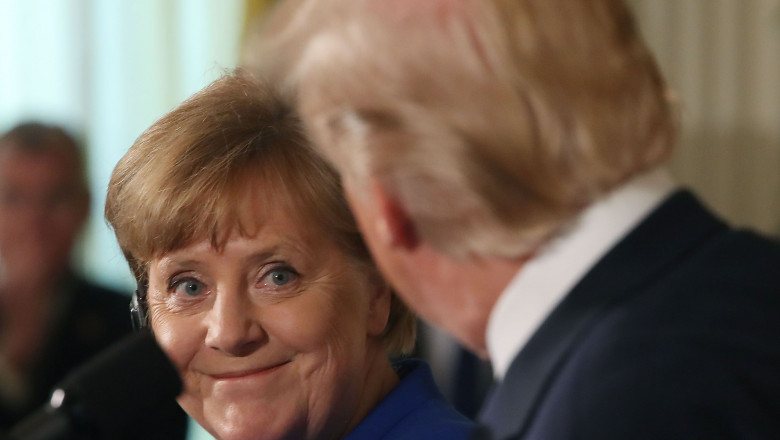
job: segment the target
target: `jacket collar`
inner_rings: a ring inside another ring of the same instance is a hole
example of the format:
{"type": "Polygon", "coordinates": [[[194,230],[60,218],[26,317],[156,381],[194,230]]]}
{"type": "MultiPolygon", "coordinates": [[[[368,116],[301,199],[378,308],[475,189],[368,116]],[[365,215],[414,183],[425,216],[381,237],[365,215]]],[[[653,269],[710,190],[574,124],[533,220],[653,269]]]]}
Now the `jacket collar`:
{"type": "Polygon", "coordinates": [[[678,191],[671,196],[657,209],[601,259],[550,314],[513,361],[504,380],[497,386],[483,409],[480,419],[491,428],[496,438],[504,438],[510,435],[520,435],[525,429],[548,388],[581,335],[598,320],[599,316],[616,303],[644,285],[655,275],[671,265],[688,251],[727,226],[703,208],[693,195],[686,191],[678,191]]]}

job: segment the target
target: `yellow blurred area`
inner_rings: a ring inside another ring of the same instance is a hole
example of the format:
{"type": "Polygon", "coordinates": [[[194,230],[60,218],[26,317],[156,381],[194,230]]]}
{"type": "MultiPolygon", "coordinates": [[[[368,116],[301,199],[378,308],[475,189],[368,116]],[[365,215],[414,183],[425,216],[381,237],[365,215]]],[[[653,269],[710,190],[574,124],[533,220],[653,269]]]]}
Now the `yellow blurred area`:
{"type": "Polygon", "coordinates": [[[248,32],[253,23],[265,14],[278,0],[245,0],[244,20],[242,36],[242,39],[245,40],[248,32]]]}

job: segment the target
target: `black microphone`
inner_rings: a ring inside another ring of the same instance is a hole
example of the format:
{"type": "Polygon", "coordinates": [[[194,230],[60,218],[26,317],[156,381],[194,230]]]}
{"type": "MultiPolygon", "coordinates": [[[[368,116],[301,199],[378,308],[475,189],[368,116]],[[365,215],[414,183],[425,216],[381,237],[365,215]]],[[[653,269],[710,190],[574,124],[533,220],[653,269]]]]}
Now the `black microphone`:
{"type": "Polygon", "coordinates": [[[43,440],[122,439],[136,438],[132,433],[144,423],[144,418],[153,414],[181,393],[182,382],[174,366],[159,346],[150,331],[144,330],[133,334],[115,344],[68,375],[52,393],[50,403],[20,422],[2,439],[7,440],[43,440]]]}

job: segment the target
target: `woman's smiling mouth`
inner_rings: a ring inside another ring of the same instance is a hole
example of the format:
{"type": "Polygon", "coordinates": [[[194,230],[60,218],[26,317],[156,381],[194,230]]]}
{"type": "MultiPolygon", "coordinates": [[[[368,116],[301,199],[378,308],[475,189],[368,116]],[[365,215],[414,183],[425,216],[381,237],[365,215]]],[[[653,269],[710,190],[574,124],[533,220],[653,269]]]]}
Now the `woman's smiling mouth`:
{"type": "Polygon", "coordinates": [[[232,371],[214,374],[208,374],[212,379],[220,381],[232,381],[259,375],[266,375],[274,372],[290,362],[292,362],[289,360],[283,362],[261,367],[243,370],[232,371]]]}

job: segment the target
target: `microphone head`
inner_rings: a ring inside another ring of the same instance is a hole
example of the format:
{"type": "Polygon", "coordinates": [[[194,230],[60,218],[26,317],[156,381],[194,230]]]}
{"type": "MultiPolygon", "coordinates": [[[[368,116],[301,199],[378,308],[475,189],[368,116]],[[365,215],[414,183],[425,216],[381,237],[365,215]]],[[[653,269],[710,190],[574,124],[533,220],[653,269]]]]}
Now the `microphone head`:
{"type": "Polygon", "coordinates": [[[153,415],[175,399],[182,392],[182,382],[175,367],[157,343],[150,330],[141,330],[118,342],[68,375],[52,393],[51,407],[60,408],[70,413],[75,423],[82,429],[92,431],[101,438],[117,438],[118,433],[128,433],[133,431],[135,426],[142,424],[145,417],[153,415]]]}

